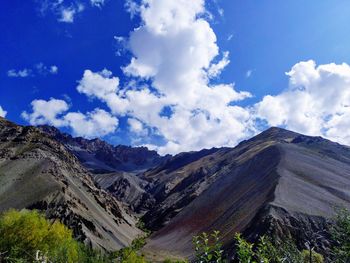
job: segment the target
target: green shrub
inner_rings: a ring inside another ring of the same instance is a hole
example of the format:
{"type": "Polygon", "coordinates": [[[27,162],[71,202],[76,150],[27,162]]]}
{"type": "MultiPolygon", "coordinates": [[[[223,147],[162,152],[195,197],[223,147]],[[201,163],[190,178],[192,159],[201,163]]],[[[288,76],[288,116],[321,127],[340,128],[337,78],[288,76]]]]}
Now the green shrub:
{"type": "Polygon", "coordinates": [[[0,218],[0,251],[4,254],[5,260],[19,260],[19,262],[32,262],[38,253],[41,257],[46,257],[50,259],[55,259],[55,262],[77,262],[81,253],[79,243],[73,239],[71,230],[70,230],[58,221],[50,222],[42,215],[36,211],[30,211],[24,210],[19,212],[14,210],[10,210],[2,214],[0,218]]]}
{"type": "Polygon", "coordinates": [[[193,237],[193,242],[195,249],[196,257],[196,261],[204,263],[215,262],[219,263],[223,262],[223,252],[221,243],[219,241],[219,231],[214,231],[212,232],[214,233],[208,234],[204,232],[198,236],[193,237]]]}
{"type": "Polygon", "coordinates": [[[254,244],[250,243],[243,238],[242,238],[240,233],[238,233],[235,235],[235,239],[237,243],[236,247],[237,249],[236,251],[238,259],[240,263],[251,263],[255,262],[254,259],[255,254],[253,250],[253,245],[254,244]]]}
{"type": "Polygon", "coordinates": [[[310,259],[310,251],[308,250],[304,250],[301,252],[302,258],[304,263],[311,263],[309,262],[316,263],[323,263],[324,261],[323,256],[320,254],[314,251],[311,252],[311,262],[310,259]]]}
{"type": "Polygon", "coordinates": [[[120,249],[119,251],[115,252],[113,258],[119,263],[146,263],[146,260],[145,260],[143,255],[139,255],[137,251],[130,247],[125,247],[127,248],[120,249]]]}
{"type": "Polygon", "coordinates": [[[350,212],[346,209],[339,209],[335,218],[334,226],[331,228],[331,232],[332,238],[335,244],[333,248],[333,262],[338,263],[346,262],[350,262],[350,212]]]}
{"type": "Polygon", "coordinates": [[[277,252],[283,263],[303,263],[302,257],[300,252],[295,244],[292,240],[284,240],[284,241],[280,243],[276,246],[277,252]]]}
{"type": "Polygon", "coordinates": [[[278,263],[282,262],[287,263],[303,263],[300,251],[297,248],[293,242],[289,241],[285,241],[277,245],[273,244],[272,240],[265,236],[261,236],[259,240],[256,244],[250,243],[243,238],[238,232],[235,236],[236,244],[236,252],[237,258],[240,263],[278,263]]]}
{"type": "Polygon", "coordinates": [[[278,263],[282,261],[282,256],[279,250],[277,249],[269,238],[265,236],[261,236],[257,245],[256,251],[255,253],[257,261],[257,262],[264,263],[278,263]]]}

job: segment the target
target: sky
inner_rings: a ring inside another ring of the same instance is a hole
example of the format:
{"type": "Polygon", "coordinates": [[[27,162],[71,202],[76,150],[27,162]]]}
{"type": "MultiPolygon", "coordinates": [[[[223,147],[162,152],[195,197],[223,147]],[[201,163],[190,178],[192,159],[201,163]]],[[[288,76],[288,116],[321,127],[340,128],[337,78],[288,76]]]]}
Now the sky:
{"type": "Polygon", "coordinates": [[[321,136],[350,146],[350,66],[350,2],[346,0],[287,0],[283,1],[233,0],[54,0],[4,0],[0,12],[0,116],[23,125],[52,125],[75,136],[103,139],[114,145],[121,144],[136,146],[146,146],[164,155],[215,147],[233,146],[271,126],[278,126],[308,135],[321,136]]]}

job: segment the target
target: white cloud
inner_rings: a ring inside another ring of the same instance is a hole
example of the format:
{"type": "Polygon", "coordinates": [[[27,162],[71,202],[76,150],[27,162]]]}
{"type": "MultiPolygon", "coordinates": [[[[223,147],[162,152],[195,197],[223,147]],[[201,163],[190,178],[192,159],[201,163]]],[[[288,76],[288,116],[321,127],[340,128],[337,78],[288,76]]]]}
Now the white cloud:
{"type": "MultiPolygon", "coordinates": [[[[68,5],[67,2],[63,0],[38,0],[39,6],[39,10],[41,14],[42,15],[46,15],[47,11],[52,13],[57,17],[57,21],[67,23],[73,23],[76,15],[79,13],[83,12],[85,8],[84,3],[83,5],[81,1],[77,1],[73,0],[68,5]]],[[[101,7],[104,1],[102,0],[90,0],[91,5],[93,5],[93,2],[97,3],[93,6],[97,6],[101,7]]]]}
{"type": "Polygon", "coordinates": [[[7,75],[9,77],[17,78],[18,77],[23,78],[31,76],[31,72],[33,72],[29,69],[25,69],[27,68],[21,70],[17,70],[13,69],[8,70],[7,75]]]}
{"type": "Polygon", "coordinates": [[[22,112],[22,117],[26,120],[32,125],[40,125],[47,124],[52,125],[58,127],[64,126],[65,122],[60,116],[69,109],[69,105],[65,101],[51,98],[49,101],[41,100],[34,100],[31,104],[33,113],[22,112]]]}
{"type": "Polygon", "coordinates": [[[116,116],[129,116],[129,126],[132,131],[144,129],[148,129],[163,137],[167,144],[162,146],[149,144],[162,153],[175,153],[180,151],[195,150],[217,146],[235,145],[238,141],[252,133],[253,129],[249,110],[234,104],[234,102],[249,97],[250,93],[236,91],[233,84],[222,84],[212,85],[209,79],[219,74],[229,62],[228,52],[223,52],[223,58],[218,62],[213,61],[219,55],[219,49],[216,43],[216,36],[209,24],[205,19],[206,11],[202,0],[189,1],[185,0],[174,1],[170,0],[144,0],[138,9],[142,20],[141,26],[130,33],[129,46],[133,56],[129,64],[123,68],[125,74],[129,75],[133,80],[125,87],[120,86],[119,79],[106,70],[99,72],[85,71],[84,75],[77,88],[79,92],[105,102],[116,116]],[[164,116],[162,113],[165,108],[170,108],[171,112],[164,116]],[[145,85],[143,80],[150,80],[150,86],[145,85]]]}
{"type": "Polygon", "coordinates": [[[81,136],[87,138],[91,138],[104,136],[111,133],[115,132],[118,126],[118,119],[112,116],[107,112],[101,109],[96,109],[92,112],[88,113],[85,115],[78,112],[69,113],[63,118],[68,122],[68,126],[72,128],[74,135],[81,136]]]}
{"type": "Polygon", "coordinates": [[[0,105],[0,117],[6,117],[7,113],[7,111],[5,111],[0,105]]]}
{"type": "Polygon", "coordinates": [[[33,67],[38,75],[42,75],[47,76],[45,75],[51,74],[53,75],[58,73],[58,67],[54,65],[48,66],[47,66],[42,62],[38,63],[33,67]]]}
{"type": "Polygon", "coordinates": [[[221,73],[226,66],[230,63],[229,56],[229,52],[227,51],[223,53],[223,58],[216,64],[212,64],[209,69],[208,72],[210,78],[212,78],[216,77],[221,74],[221,73]]]}
{"type": "Polygon", "coordinates": [[[267,121],[269,125],[276,126],[284,126],[289,129],[299,132],[311,135],[321,135],[330,139],[346,144],[350,144],[350,137],[346,132],[350,127],[350,66],[346,64],[334,64],[334,63],[316,66],[315,62],[311,60],[297,63],[287,74],[290,79],[290,87],[279,95],[273,96],[269,95],[264,97],[262,101],[255,106],[258,117],[267,121]]]}
{"type": "Polygon", "coordinates": [[[101,8],[105,3],[105,0],[90,0],[91,5],[94,6],[101,8]]]}
{"type": "Polygon", "coordinates": [[[56,65],[52,65],[50,68],[49,72],[52,74],[57,74],[58,72],[58,67],[56,65]]]}
{"type": "Polygon", "coordinates": [[[132,18],[140,12],[140,8],[139,4],[138,4],[133,0],[126,0],[125,3],[125,7],[128,13],[129,12],[131,17],[132,18]]]}
{"type": "Polygon", "coordinates": [[[123,92],[117,88],[119,88],[119,78],[113,77],[111,72],[105,69],[103,71],[95,73],[89,70],[85,70],[83,77],[79,82],[77,89],[79,92],[93,98],[97,98],[107,103],[113,113],[118,114],[124,114],[128,105],[128,101],[122,98],[123,96],[123,92]]]}
{"type": "Polygon", "coordinates": [[[12,69],[8,70],[7,72],[7,76],[10,77],[15,78],[19,78],[32,77],[36,75],[41,75],[45,76],[49,74],[57,74],[58,72],[58,67],[54,65],[53,65],[49,67],[44,64],[45,63],[40,62],[30,67],[32,68],[25,68],[20,70],[12,69]]]}
{"type": "Polygon", "coordinates": [[[88,138],[99,137],[104,136],[115,131],[118,126],[118,119],[102,109],[95,109],[94,111],[83,114],[79,112],[68,112],[69,106],[65,101],[52,98],[48,101],[42,100],[35,100],[31,102],[32,109],[32,113],[24,112],[22,113],[22,117],[32,125],[42,125],[46,124],[55,126],[56,127],[69,127],[76,136],[80,136],[88,138]]]}
{"type": "Polygon", "coordinates": [[[72,23],[74,22],[75,15],[83,11],[84,10],[84,6],[81,4],[79,4],[76,6],[73,5],[69,7],[63,7],[59,10],[60,14],[60,16],[58,19],[59,22],[72,23]]]}
{"type": "Polygon", "coordinates": [[[218,12],[221,17],[225,16],[224,15],[224,9],[222,8],[218,8],[218,12]]]}
{"type": "Polygon", "coordinates": [[[245,75],[247,77],[245,78],[250,78],[252,76],[253,70],[248,70],[245,75]]]}
{"type": "Polygon", "coordinates": [[[143,135],[144,136],[148,134],[147,129],[145,129],[143,124],[139,120],[131,118],[129,118],[128,121],[128,123],[130,131],[139,135],[143,135]]]}
{"type": "Polygon", "coordinates": [[[227,41],[231,41],[232,40],[234,35],[232,34],[230,34],[229,36],[228,34],[227,41]]]}

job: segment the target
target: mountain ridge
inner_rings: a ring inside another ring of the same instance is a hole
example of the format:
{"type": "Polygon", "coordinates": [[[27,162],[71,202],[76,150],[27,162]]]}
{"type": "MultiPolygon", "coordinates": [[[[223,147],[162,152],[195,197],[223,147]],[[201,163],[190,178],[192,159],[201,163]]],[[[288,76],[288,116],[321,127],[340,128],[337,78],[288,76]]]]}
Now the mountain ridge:
{"type": "MultiPolygon", "coordinates": [[[[78,175],[89,178],[86,184],[97,197],[101,195],[105,198],[98,206],[107,206],[111,194],[118,200],[116,204],[119,209],[114,217],[122,221],[127,218],[130,228],[114,234],[117,239],[131,231],[128,242],[140,231],[134,226],[139,217],[152,232],[143,251],[148,255],[162,254],[193,258],[192,237],[204,231],[220,230],[225,251],[230,255],[233,253],[234,235],[238,230],[249,240],[253,241],[263,234],[279,239],[291,237],[299,247],[303,248],[307,232],[325,230],[324,237],[318,241],[317,249],[325,255],[329,253],[329,231],[330,219],[335,215],[334,206],[350,207],[350,147],[333,142],[318,136],[308,136],[276,127],[272,127],[250,139],[240,142],[236,147],[204,149],[196,152],[186,152],[164,158],[154,153],[138,158],[137,151],[133,152],[135,160],[141,160],[140,165],[128,166],[130,161],[117,155],[119,162],[127,161],[126,166],[119,163],[110,170],[91,169],[91,164],[83,161],[82,164],[93,173],[82,172],[78,175]]],[[[57,142],[72,160],[77,170],[81,168],[77,151],[71,151],[78,145],[80,150],[89,149],[89,154],[109,146],[104,141],[68,138],[70,143],[64,145],[57,142]]],[[[15,124],[8,122],[4,126],[8,126],[7,131],[0,128],[0,173],[3,158],[12,151],[8,144],[8,137],[17,129],[15,124]]],[[[32,127],[25,127],[13,138],[16,143],[28,143],[20,135],[23,130],[38,130],[32,127]]],[[[39,202],[29,207],[50,210],[46,202],[39,202]]],[[[48,143],[55,143],[60,134],[53,136],[48,133],[48,143]]],[[[59,175],[65,177],[59,169],[54,167],[59,175]]],[[[45,201],[55,199],[52,194],[45,201]]],[[[91,228],[88,232],[95,240],[91,228]]],[[[39,136],[39,143],[46,144],[39,136]]],[[[105,164],[101,154],[100,163],[105,164]]],[[[67,188],[73,187],[69,180],[67,188]]],[[[74,199],[69,199],[73,204],[77,205],[74,199]]],[[[87,232],[89,223],[84,224],[87,232]]],[[[46,133],[41,126],[39,131],[46,133]]],[[[8,162],[16,162],[15,158],[8,162]]]]}
{"type": "MultiPolygon", "coordinates": [[[[203,231],[220,230],[223,234],[223,242],[228,251],[232,252],[234,232],[243,232],[249,239],[253,240],[263,233],[280,238],[292,236],[301,248],[306,240],[305,231],[325,229],[328,225],[328,220],[334,216],[334,205],[350,207],[350,148],[319,137],[307,136],[279,128],[271,128],[249,140],[242,142],[234,148],[220,150],[182,167],[174,171],[164,179],[163,174],[152,174],[153,178],[162,178],[164,187],[158,187],[156,195],[162,196],[161,202],[144,216],[144,220],[149,228],[156,230],[146,246],[146,250],[171,251],[190,258],[192,254],[191,236],[196,235],[203,231]],[[154,222],[153,218],[163,219],[154,222]],[[169,186],[174,190],[166,191],[169,186]],[[197,178],[192,181],[187,178],[197,178]]],[[[324,239],[318,243],[320,249],[327,253],[328,240],[324,239]]]]}
{"type": "Polygon", "coordinates": [[[37,209],[43,211],[49,219],[58,219],[72,229],[76,238],[95,247],[107,250],[115,250],[130,244],[132,240],[143,232],[135,226],[137,219],[120,203],[109,194],[96,186],[88,172],[80,164],[77,158],[73,155],[61,144],[37,128],[29,126],[19,126],[2,118],[0,118],[0,212],[11,208],[20,209],[37,209]]]}

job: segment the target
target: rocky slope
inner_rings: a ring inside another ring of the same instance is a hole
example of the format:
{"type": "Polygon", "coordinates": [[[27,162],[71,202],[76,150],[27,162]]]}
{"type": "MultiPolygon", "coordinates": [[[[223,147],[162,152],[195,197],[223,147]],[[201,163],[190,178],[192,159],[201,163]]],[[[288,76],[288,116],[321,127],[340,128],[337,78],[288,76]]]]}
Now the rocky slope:
{"type": "MultiPolygon", "coordinates": [[[[192,236],[204,231],[219,230],[222,234],[224,245],[228,251],[232,251],[233,238],[236,231],[243,232],[245,236],[253,240],[260,234],[267,233],[280,238],[292,236],[302,248],[308,231],[327,229],[328,221],[334,214],[334,206],[350,207],[350,148],[318,137],[310,137],[277,128],[272,128],[255,137],[241,143],[233,149],[225,148],[178,155],[168,160],[166,164],[144,173],[144,177],[154,182],[154,186],[150,191],[155,198],[156,204],[143,218],[149,228],[155,231],[144,249],[151,253],[156,251],[189,257],[193,253],[191,241],[192,236]]],[[[325,250],[327,246],[326,238],[319,241],[319,248],[325,250]]]]}
{"type": "Polygon", "coordinates": [[[139,232],[134,226],[135,219],[126,213],[121,204],[117,202],[105,192],[96,188],[92,182],[109,192],[134,212],[143,215],[142,219],[153,232],[144,250],[149,256],[156,255],[154,259],[165,258],[169,255],[191,257],[193,253],[191,238],[202,231],[220,230],[226,252],[232,253],[234,233],[238,231],[253,241],[261,234],[268,234],[279,238],[292,237],[302,249],[308,232],[326,229],[324,238],[319,240],[318,249],[327,252],[327,228],[337,206],[344,206],[350,208],[350,148],[319,137],[311,137],[277,128],[272,128],[247,141],[243,141],[236,148],[223,148],[184,153],[173,156],[161,157],[155,153],[144,148],[134,148],[123,146],[114,147],[102,141],[74,138],[51,127],[39,127],[48,137],[40,133],[38,142],[37,129],[19,127],[12,124],[16,132],[1,129],[0,138],[7,138],[1,143],[0,182],[5,185],[0,192],[0,210],[4,207],[16,207],[18,201],[20,207],[38,207],[47,211],[49,216],[61,218],[75,227],[77,236],[84,231],[82,236],[101,246],[111,246],[110,243],[98,239],[101,235],[104,239],[107,233],[118,238],[118,244],[124,244],[139,232]],[[98,218],[99,214],[92,207],[98,205],[117,222],[115,228],[106,230],[103,220],[110,220],[104,217],[98,218]],[[61,201],[75,213],[79,215],[79,220],[65,218],[71,218],[65,210],[61,208],[61,201]],[[105,199],[85,208],[81,203],[96,201],[96,197],[105,199]],[[80,165],[78,160],[93,173],[91,178],[80,165]],[[35,198],[27,191],[35,186],[35,198]],[[94,197],[81,201],[86,194],[94,197]],[[49,139],[50,136],[61,142],[61,144],[49,139]],[[23,189],[17,181],[25,182],[23,189]],[[94,227],[83,219],[93,222],[94,227]],[[18,200],[14,196],[21,196],[18,200]]]}
{"type": "Polygon", "coordinates": [[[95,173],[100,173],[120,171],[133,173],[135,174],[156,166],[169,157],[162,157],[155,151],[148,150],[146,147],[133,147],[121,145],[113,146],[99,139],[94,139],[90,140],[79,137],[72,137],[71,135],[61,132],[56,128],[49,126],[40,126],[39,128],[44,132],[63,144],[73,153],[86,168],[95,173]]]}
{"type": "Polygon", "coordinates": [[[117,201],[108,193],[96,187],[90,175],[81,165],[77,158],[73,155],[60,143],[38,129],[33,127],[24,127],[16,125],[0,117],[0,212],[11,208],[20,209],[24,208],[41,210],[45,212],[48,218],[59,219],[73,230],[76,237],[81,240],[94,246],[109,250],[115,250],[127,245],[137,236],[142,233],[135,225],[136,218],[130,215],[122,204],[117,201]]]}
{"type": "Polygon", "coordinates": [[[142,214],[150,208],[154,203],[153,197],[147,192],[149,188],[149,182],[136,175],[154,167],[156,167],[171,157],[169,156],[161,156],[155,151],[148,150],[146,147],[133,147],[121,145],[115,146],[109,144],[99,139],[94,139],[90,140],[79,137],[74,137],[61,131],[54,127],[48,126],[39,126],[42,131],[63,144],[68,150],[78,158],[82,165],[92,173],[94,181],[98,186],[109,192],[118,200],[124,203],[133,212],[137,214],[142,214]]]}

